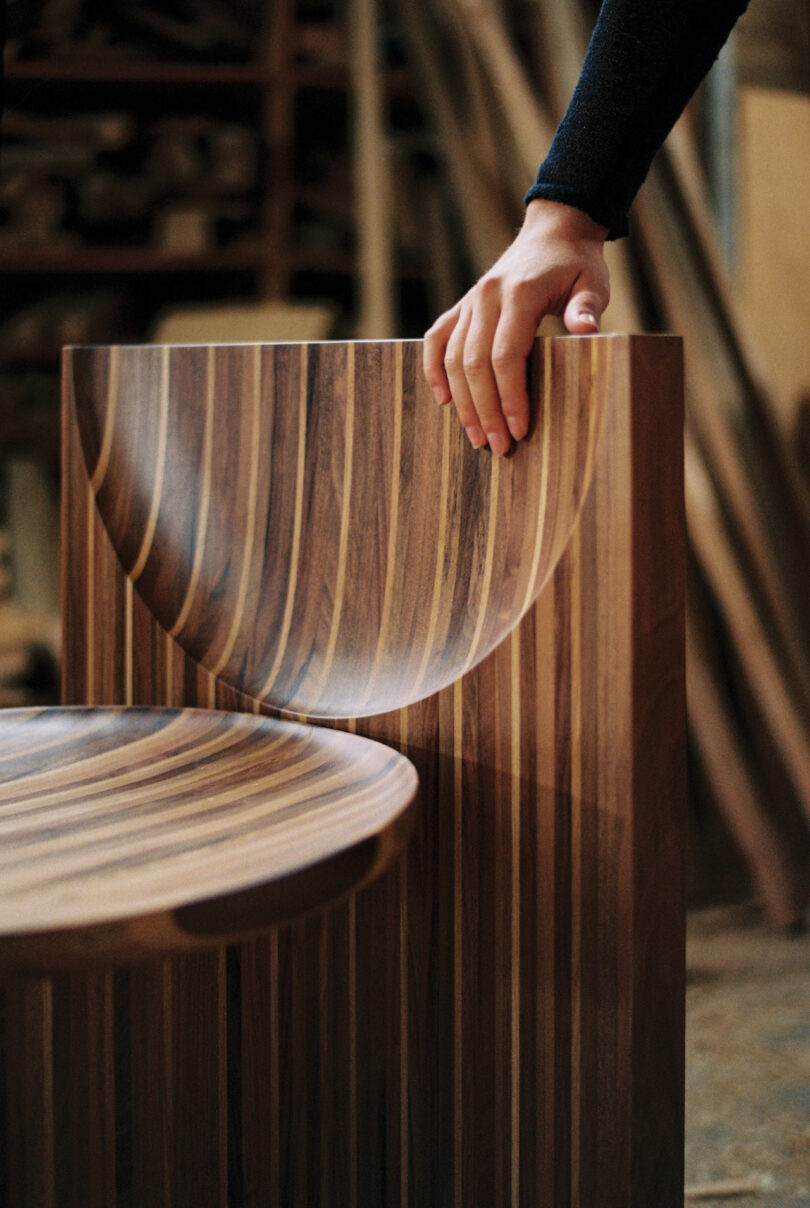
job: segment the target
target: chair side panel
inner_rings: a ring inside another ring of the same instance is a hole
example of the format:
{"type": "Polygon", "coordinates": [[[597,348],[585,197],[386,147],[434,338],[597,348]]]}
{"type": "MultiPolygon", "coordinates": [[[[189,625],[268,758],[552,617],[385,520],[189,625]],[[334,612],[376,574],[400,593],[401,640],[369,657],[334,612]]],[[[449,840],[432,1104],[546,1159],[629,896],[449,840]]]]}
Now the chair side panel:
{"type": "MultiPolygon", "coordinates": [[[[107,1024],[89,1038],[106,1044],[117,1077],[100,1102],[118,1120],[118,1186],[139,1204],[297,1204],[562,1208],[577,1199],[596,1208],[655,1203],[674,1208],[682,1195],[682,789],[680,564],[676,553],[649,590],[650,563],[662,530],[679,541],[677,368],[667,341],[600,341],[594,371],[610,375],[610,410],[598,449],[594,485],[570,545],[553,578],[522,623],[478,668],[427,701],[388,715],[342,724],[401,746],[417,764],[423,784],[422,821],[404,860],[389,876],[326,916],[225,951],[118,974],[107,1024]],[[653,405],[670,407],[663,435],[644,415],[653,405]]],[[[92,508],[80,449],[68,414],[66,433],[65,699],[254,708],[196,666],[159,627],[129,587],[92,508]]]]}

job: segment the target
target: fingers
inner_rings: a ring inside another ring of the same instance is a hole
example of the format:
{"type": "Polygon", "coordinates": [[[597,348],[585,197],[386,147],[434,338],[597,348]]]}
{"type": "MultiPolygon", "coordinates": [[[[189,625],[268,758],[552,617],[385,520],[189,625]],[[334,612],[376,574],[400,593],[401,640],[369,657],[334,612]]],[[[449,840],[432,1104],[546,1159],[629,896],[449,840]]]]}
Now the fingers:
{"type": "Polygon", "coordinates": [[[501,294],[496,281],[484,278],[460,303],[440,317],[424,336],[423,359],[425,375],[439,403],[453,401],[460,420],[474,448],[488,446],[499,456],[508,451],[512,439],[521,439],[529,429],[529,406],[526,382],[526,361],[539,321],[531,312],[510,302],[501,310],[501,294]]]}
{"type": "Polygon", "coordinates": [[[530,415],[527,385],[527,360],[533,344],[540,319],[535,309],[517,305],[514,301],[506,304],[501,314],[493,342],[491,355],[497,391],[502,406],[503,414],[511,436],[516,440],[522,439],[528,432],[530,415]]]}
{"type": "Polygon", "coordinates": [[[461,309],[461,301],[450,310],[441,315],[425,334],[423,342],[423,365],[425,376],[439,405],[451,402],[451,392],[445,368],[445,358],[448,341],[458,321],[461,309]]]}
{"type": "MultiPolygon", "coordinates": [[[[485,278],[477,288],[476,302],[471,311],[459,357],[448,346],[448,359],[454,361],[454,372],[449,373],[451,389],[465,429],[479,427],[493,453],[501,455],[507,452],[511,443],[498,390],[493,364],[493,344],[500,317],[500,302],[498,286],[485,278]],[[477,416],[477,423],[469,423],[468,401],[477,416]],[[464,404],[462,413],[460,399],[464,404]]],[[[472,433],[468,431],[472,443],[477,447],[472,433]]]]}
{"type": "Polygon", "coordinates": [[[601,240],[567,240],[541,246],[542,255],[528,272],[525,265],[533,257],[518,239],[495,266],[457,304],[438,319],[424,337],[424,372],[440,404],[453,401],[468,437],[476,449],[488,444],[495,455],[507,452],[512,440],[520,440],[528,433],[530,414],[527,386],[527,361],[539,323],[546,311],[564,315],[565,326],[572,334],[593,334],[599,330],[601,316],[609,300],[609,273],[601,252],[601,240]]]}
{"type": "Polygon", "coordinates": [[[474,449],[482,447],[488,442],[480,422],[464,373],[464,350],[472,315],[471,311],[468,307],[463,309],[458,321],[448,341],[445,358],[445,368],[453,401],[461,423],[474,449]]]}

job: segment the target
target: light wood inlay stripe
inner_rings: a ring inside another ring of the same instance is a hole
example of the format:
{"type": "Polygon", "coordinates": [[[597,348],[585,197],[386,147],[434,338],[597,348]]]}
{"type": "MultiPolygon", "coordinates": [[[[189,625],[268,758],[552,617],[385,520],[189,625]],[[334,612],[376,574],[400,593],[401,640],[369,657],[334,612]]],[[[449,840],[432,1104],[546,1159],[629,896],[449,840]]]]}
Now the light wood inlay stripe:
{"type": "Polygon", "coordinates": [[[498,513],[498,486],[501,462],[500,458],[492,456],[490,460],[490,484],[486,544],[481,590],[475,629],[470,642],[469,652],[462,669],[462,675],[475,663],[484,624],[491,612],[490,588],[491,584],[498,513]]]}
{"type": "Polygon", "coordinates": [[[124,703],[130,706],[133,702],[133,587],[132,580],[127,577],[124,588],[124,703]]]}
{"type": "Polygon", "coordinates": [[[273,930],[268,938],[271,982],[269,1004],[271,1104],[272,1120],[276,1127],[271,1129],[267,1140],[273,1151],[272,1175],[274,1184],[270,1187],[271,1203],[281,1208],[280,1178],[281,1160],[281,1107],[280,1062],[281,1030],[279,995],[279,947],[278,930],[273,930]]]}
{"type": "Polygon", "coordinates": [[[174,665],[176,648],[173,639],[169,633],[163,633],[163,657],[165,672],[165,689],[166,699],[171,706],[177,704],[175,689],[175,669],[174,665]]]}
{"type": "Polygon", "coordinates": [[[210,672],[217,677],[229,660],[242,623],[252,563],[255,559],[254,541],[256,517],[256,506],[261,445],[261,383],[262,349],[258,344],[253,351],[253,374],[251,398],[251,431],[248,490],[245,511],[245,530],[242,539],[242,561],[237,594],[229,632],[224,647],[210,672]]]}
{"type": "Polygon", "coordinates": [[[263,701],[271,691],[286,651],[289,637],[298,580],[301,546],[307,442],[307,396],[308,362],[307,345],[302,343],[299,350],[300,360],[299,364],[300,380],[298,403],[298,432],[296,470],[294,515],[287,591],[282,622],[275,656],[266,680],[258,694],[263,701]]]}
{"type": "Polygon", "coordinates": [[[350,526],[353,467],[355,398],[355,351],[353,343],[347,346],[347,364],[346,409],[344,435],[344,464],[340,506],[341,512],[333,608],[328,639],[320,676],[317,685],[311,693],[310,699],[317,704],[330,674],[339,632],[344,600],[349,531],[350,526]]]}
{"type": "Polygon", "coordinates": [[[95,589],[95,528],[97,517],[94,491],[88,482],[85,493],[86,505],[86,528],[87,562],[84,570],[86,586],[86,602],[85,615],[86,637],[85,652],[86,704],[94,704],[97,698],[96,689],[96,644],[95,621],[96,612],[95,589]]]}
{"type": "Polygon", "coordinates": [[[107,400],[102,440],[97,464],[93,473],[90,484],[93,494],[97,492],[106,475],[112,447],[113,434],[118,402],[118,362],[119,350],[117,345],[109,348],[109,358],[107,400]]]}
{"type": "Polygon", "coordinates": [[[412,692],[413,699],[417,699],[421,691],[432,652],[433,653],[441,606],[441,589],[446,552],[446,543],[448,523],[451,420],[449,408],[444,408],[442,414],[443,423],[442,430],[441,472],[435,545],[435,564],[429,620],[424,639],[422,660],[418,669],[412,692]]]}
{"type": "MultiPolygon", "coordinates": [[[[534,588],[537,580],[543,544],[547,537],[546,525],[540,524],[536,528],[535,541],[526,593],[518,614],[522,617],[530,607],[534,596],[534,588]]],[[[552,358],[547,348],[543,357],[543,376],[541,396],[542,426],[544,432],[550,432],[551,376],[552,358]]],[[[541,457],[540,490],[538,509],[540,517],[546,516],[551,450],[551,440],[544,440],[541,457]]]]}
{"type": "Polygon", "coordinates": [[[571,782],[570,806],[571,816],[571,989],[571,1043],[572,1049],[571,1072],[571,1175],[572,1203],[580,1203],[580,1170],[582,1161],[580,1123],[582,1080],[582,1017],[583,1005],[582,982],[582,896],[584,891],[582,861],[582,775],[581,752],[582,728],[581,585],[581,544],[579,529],[572,534],[569,546],[570,582],[571,782]]]}
{"type": "Polygon", "coordinates": [[[169,348],[164,346],[161,351],[159,430],[157,440],[157,460],[149,514],[141,546],[130,576],[133,582],[137,582],[141,575],[151,550],[157,525],[164,480],[169,412],[169,348]]]}
{"type": "Polygon", "coordinates": [[[521,992],[520,921],[521,901],[521,714],[520,710],[521,630],[515,627],[510,636],[511,686],[510,734],[511,858],[512,897],[511,902],[511,1016],[510,1021],[511,1043],[511,1149],[510,1175],[512,1208],[520,1208],[520,1091],[521,1045],[520,1022],[521,992]]]}
{"type": "Polygon", "coordinates": [[[191,571],[185,596],[176,620],[169,631],[173,638],[180,633],[187,621],[200,578],[206,539],[211,499],[212,458],[215,404],[215,364],[214,347],[208,347],[206,362],[206,394],[202,458],[199,498],[196,517],[195,540],[191,571]]]}
{"type": "Polygon", "coordinates": [[[400,995],[399,999],[400,1087],[399,1153],[400,1167],[400,1205],[404,1208],[409,1204],[409,997],[408,942],[409,921],[408,916],[408,849],[402,855],[400,870],[399,916],[399,977],[400,995]]]}
{"type": "Polygon", "coordinates": [[[465,1136],[463,1102],[464,1098],[463,1071],[464,1049],[463,1020],[464,973],[463,952],[464,929],[463,838],[464,817],[463,808],[463,682],[460,678],[452,684],[453,718],[453,932],[454,1053],[453,1076],[454,1119],[453,1123],[454,1151],[453,1179],[455,1208],[463,1208],[464,1184],[463,1180],[465,1136]]]}
{"type": "Polygon", "coordinates": [[[359,710],[365,708],[373,692],[381,662],[387,650],[392,610],[392,599],[396,568],[397,539],[398,535],[403,411],[402,382],[402,344],[398,342],[394,344],[395,360],[395,369],[393,399],[393,442],[388,535],[386,554],[386,569],[381,609],[380,626],[376,648],[366,692],[359,706],[359,710]]]}
{"type": "MultiPolygon", "coordinates": [[[[591,381],[589,403],[592,411],[596,410],[599,402],[597,396],[598,385],[604,374],[609,372],[610,350],[610,345],[603,346],[596,342],[592,342],[590,348],[590,359],[591,381]]],[[[588,444],[584,472],[584,482],[590,482],[595,464],[599,438],[605,420],[603,412],[600,416],[601,422],[590,422],[588,436],[588,444]]],[[[607,409],[603,407],[602,412],[607,409]]]]}
{"type": "Polygon", "coordinates": [[[352,896],[348,903],[348,988],[349,1044],[349,1129],[348,1142],[349,1164],[349,1208],[358,1208],[358,1172],[360,1135],[358,1125],[358,1066],[357,981],[357,922],[356,897],[352,896]]]}

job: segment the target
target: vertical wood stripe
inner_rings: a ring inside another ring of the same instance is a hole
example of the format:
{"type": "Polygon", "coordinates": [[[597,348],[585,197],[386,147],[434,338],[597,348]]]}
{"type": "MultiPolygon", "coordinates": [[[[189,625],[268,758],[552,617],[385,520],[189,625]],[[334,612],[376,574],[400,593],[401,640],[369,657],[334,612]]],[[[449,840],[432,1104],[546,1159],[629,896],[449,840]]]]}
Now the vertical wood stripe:
{"type": "Polygon", "coordinates": [[[176,620],[170,630],[171,636],[175,637],[183,630],[189,615],[200,578],[207,533],[211,498],[211,483],[215,403],[215,353],[213,347],[208,347],[206,359],[206,393],[200,493],[191,570],[185,596],[176,620]]]}
{"type": "Polygon", "coordinates": [[[491,607],[490,589],[491,585],[498,515],[498,486],[500,474],[501,460],[493,456],[490,460],[490,477],[489,500],[485,554],[480,598],[476,623],[470,644],[469,653],[461,671],[462,676],[473,665],[478,654],[483,628],[491,607]]]}
{"type": "Polygon", "coordinates": [[[261,346],[255,346],[252,357],[251,426],[247,495],[245,509],[245,530],[241,542],[242,555],[238,589],[230,628],[224,646],[211,671],[211,675],[218,676],[227,663],[232,653],[243,618],[252,559],[254,555],[254,539],[260,454],[262,450],[261,431],[261,381],[262,351],[261,346]]]}
{"type": "Polygon", "coordinates": [[[109,462],[118,403],[118,390],[119,380],[118,357],[119,351],[117,345],[109,348],[109,360],[107,380],[106,405],[102,438],[99,456],[95,469],[90,480],[91,489],[95,494],[105,478],[109,462]]]}
{"type": "Polygon", "coordinates": [[[124,612],[124,703],[128,705],[132,704],[134,700],[133,687],[133,587],[132,580],[127,577],[125,581],[124,612]]]}
{"type": "Polygon", "coordinates": [[[169,348],[165,347],[161,350],[159,427],[157,439],[157,460],[147,523],[140,550],[130,573],[133,582],[137,582],[142,572],[151,549],[156,529],[164,481],[169,413],[169,348]]]}
{"type": "Polygon", "coordinates": [[[414,694],[418,696],[421,692],[429,661],[434,648],[441,601],[441,584],[444,571],[449,505],[450,447],[450,429],[451,421],[450,411],[447,407],[442,410],[442,437],[440,484],[438,510],[437,529],[435,541],[435,563],[429,619],[423,647],[422,659],[415,678],[414,694]]]}
{"type": "Polygon", "coordinates": [[[455,1208],[463,1208],[464,1181],[463,1176],[465,1137],[463,1104],[464,1018],[464,973],[463,954],[464,890],[463,869],[464,821],[463,800],[463,713],[464,697],[462,680],[456,680],[452,687],[453,717],[452,741],[453,765],[453,949],[454,975],[453,989],[454,1003],[454,1058],[453,1067],[454,1089],[454,1119],[453,1124],[454,1146],[453,1175],[455,1208]]]}
{"type": "Polygon", "coordinates": [[[293,616],[293,609],[298,582],[299,566],[301,554],[301,535],[304,499],[304,481],[307,446],[307,391],[308,361],[307,344],[301,343],[299,357],[298,432],[296,466],[294,516],[291,550],[291,559],[284,610],[275,657],[265,682],[257,695],[264,701],[271,690],[285,653],[293,616]]]}
{"type": "MultiPolygon", "coordinates": [[[[410,992],[409,951],[409,904],[408,891],[409,879],[408,848],[401,859],[398,900],[399,910],[399,1012],[400,1098],[399,1137],[400,1161],[399,1205],[403,1208],[410,1204],[410,1138],[409,1125],[410,1103],[409,1089],[410,1083],[410,1050],[409,1041],[410,1013],[409,1000],[410,992]]],[[[405,707],[398,712],[400,750],[407,755],[409,750],[409,709],[405,707]]]]}
{"type": "Polygon", "coordinates": [[[392,605],[396,564],[397,539],[399,522],[400,472],[402,441],[403,408],[402,363],[402,343],[396,343],[392,415],[393,425],[393,442],[389,500],[388,536],[386,550],[386,568],[382,599],[379,632],[366,693],[360,703],[360,710],[364,709],[372,694],[381,663],[386,653],[392,614],[392,605]]]}
{"type": "MultiPolygon", "coordinates": [[[[543,543],[546,534],[543,526],[538,526],[536,533],[531,566],[526,593],[520,608],[521,618],[531,606],[534,584],[537,578],[543,543]]],[[[551,383],[552,356],[546,352],[543,358],[542,367],[543,372],[540,402],[543,430],[548,431],[550,427],[551,383]]],[[[540,478],[540,495],[539,510],[541,514],[545,514],[547,504],[551,448],[551,442],[547,441],[543,444],[540,478]]]]}
{"type": "Polygon", "coordinates": [[[510,753],[511,825],[511,1016],[510,1020],[511,1060],[510,1096],[511,1104],[511,1133],[510,1176],[512,1208],[520,1208],[520,1113],[521,1091],[520,1077],[521,1061],[520,1009],[521,1003],[521,963],[520,954],[521,920],[521,704],[520,684],[521,664],[521,631],[518,626],[512,632],[509,640],[511,663],[510,753]]]}
{"type": "Polygon", "coordinates": [[[92,488],[88,482],[84,495],[86,522],[87,566],[83,569],[86,574],[86,611],[85,618],[86,630],[84,650],[85,658],[86,704],[96,704],[95,689],[95,661],[96,653],[95,630],[95,530],[96,521],[95,498],[92,488]]]}
{"type": "Polygon", "coordinates": [[[324,655],[320,680],[312,692],[311,700],[318,704],[331,669],[337,642],[343,608],[352,495],[354,439],[355,387],[355,352],[353,343],[347,346],[347,370],[346,409],[344,435],[344,464],[340,508],[340,527],[337,558],[336,581],[334,591],[333,608],[326,650],[324,655]]]}
{"type": "Polygon", "coordinates": [[[359,1148],[361,1137],[358,1116],[358,1045],[359,1039],[357,1029],[357,956],[356,952],[357,934],[356,899],[353,895],[348,904],[348,934],[349,940],[347,977],[349,1034],[349,1131],[348,1139],[349,1167],[349,1208],[358,1208],[358,1164],[360,1159],[359,1148]]]}
{"type": "Polygon", "coordinates": [[[587,889],[582,883],[582,814],[581,719],[583,672],[581,657],[581,592],[580,587],[581,557],[579,529],[574,531],[570,543],[570,704],[571,764],[570,779],[571,823],[571,895],[570,899],[572,984],[571,991],[571,1100],[572,1106],[571,1131],[571,1187],[572,1203],[580,1204],[580,1181],[581,1143],[579,1114],[583,1089],[581,1034],[583,1002],[582,993],[582,898],[587,889]]]}

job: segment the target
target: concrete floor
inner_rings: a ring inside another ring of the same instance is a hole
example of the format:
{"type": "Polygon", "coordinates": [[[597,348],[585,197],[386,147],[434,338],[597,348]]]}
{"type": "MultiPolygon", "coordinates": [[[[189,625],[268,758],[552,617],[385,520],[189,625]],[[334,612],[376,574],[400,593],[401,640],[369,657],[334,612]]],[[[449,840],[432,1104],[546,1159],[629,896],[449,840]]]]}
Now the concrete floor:
{"type": "Polygon", "coordinates": [[[727,1205],[733,1208],[810,1208],[810,932],[795,937],[776,934],[754,906],[741,906],[690,912],[688,928],[687,984],[686,1204],[727,1205]]]}

